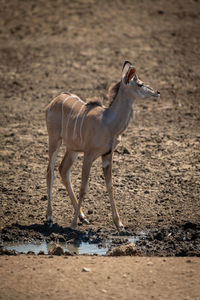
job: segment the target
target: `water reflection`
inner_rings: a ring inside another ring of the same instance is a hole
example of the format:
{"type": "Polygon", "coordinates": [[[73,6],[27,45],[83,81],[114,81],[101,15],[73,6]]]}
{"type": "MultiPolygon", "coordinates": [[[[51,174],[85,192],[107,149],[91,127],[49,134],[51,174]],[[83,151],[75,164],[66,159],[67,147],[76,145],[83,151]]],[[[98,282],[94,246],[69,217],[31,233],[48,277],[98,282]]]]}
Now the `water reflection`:
{"type": "MultiPolygon", "coordinates": [[[[92,243],[76,241],[76,242],[72,244],[66,243],[59,243],[62,247],[64,251],[65,253],[65,251],[79,255],[86,254],[91,255],[95,254],[102,255],[106,255],[106,253],[110,247],[112,243],[113,238],[116,240],[116,237],[110,237],[109,236],[109,240],[103,245],[100,244],[100,245],[92,243]]],[[[55,243],[46,243],[44,240],[43,242],[25,243],[9,243],[2,245],[8,250],[14,250],[19,253],[23,253],[26,254],[31,251],[37,254],[42,251],[44,254],[48,254],[51,250],[55,243]]],[[[121,237],[119,238],[124,240],[124,242],[136,243],[136,241],[140,238],[138,237],[123,236],[123,238],[121,237]]]]}
{"type": "MultiPolygon", "coordinates": [[[[60,243],[60,244],[65,252],[66,251],[77,254],[77,255],[86,254],[91,255],[96,254],[101,255],[105,255],[108,250],[108,247],[103,247],[99,248],[97,244],[91,244],[83,242],[79,245],[75,244],[68,244],[60,243]]],[[[25,243],[5,244],[4,247],[8,250],[14,250],[19,253],[23,253],[26,254],[31,251],[37,254],[41,251],[43,251],[45,255],[46,254],[51,250],[54,244],[50,243],[43,242],[41,243],[25,243]]]]}

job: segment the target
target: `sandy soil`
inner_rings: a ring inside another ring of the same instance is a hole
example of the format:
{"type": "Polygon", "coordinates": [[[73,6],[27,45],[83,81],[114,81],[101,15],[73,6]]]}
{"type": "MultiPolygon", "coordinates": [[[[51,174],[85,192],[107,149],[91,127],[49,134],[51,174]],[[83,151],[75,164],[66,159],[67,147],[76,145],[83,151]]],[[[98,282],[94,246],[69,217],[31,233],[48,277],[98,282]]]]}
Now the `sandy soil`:
{"type": "MultiPolygon", "coordinates": [[[[69,225],[73,216],[72,206],[56,170],[55,175],[53,213],[55,225],[49,233],[44,225],[47,202],[45,174],[47,163],[47,134],[45,126],[44,108],[56,94],[66,90],[76,93],[83,99],[94,96],[106,97],[108,86],[112,83],[118,81],[124,60],[129,60],[134,63],[142,80],[160,91],[162,97],[158,100],[138,100],[134,107],[134,116],[123,136],[122,143],[115,152],[113,170],[115,198],[127,235],[136,234],[142,230],[147,234],[147,238],[137,243],[138,255],[179,256],[200,256],[200,157],[199,153],[200,129],[199,83],[200,79],[199,49],[200,4],[198,0],[176,1],[153,0],[147,1],[63,1],[8,1],[2,0],[0,15],[0,100],[1,104],[0,133],[0,216],[1,242],[49,238],[51,241],[58,234],[68,241],[69,225]]],[[[78,228],[81,237],[83,232],[92,232],[92,237],[102,242],[110,233],[114,233],[110,207],[101,170],[101,161],[97,160],[92,168],[88,194],[83,204],[83,208],[90,222],[90,226],[79,224],[78,228]]],[[[24,265],[49,261],[56,268],[53,260],[21,257],[1,258],[1,271],[6,272],[6,264],[16,263],[24,260],[24,265]]],[[[80,171],[82,159],[81,155],[73,171],[73,185],[77,194],[80,184],[80,171]]],[[[180,272],[181,280],[178,284],[187,288],[188,277],[180,272]]],[[[105,258],[109,268],[117,268],[115,259],[105,258]]],[[[123,273],[130,268],[128,258],[119,262],[123,265],[123,273]]],[[[13,288],[8,295],[13,298],[17,277],[12,275],[13,288]]],[[[147,295],[150,282],[137,289],[147,295]]],[[[81,260],[72,258],[68,267],[72,268],[81,260]]],[[[170,266],[178,264],[181,260],[166,260],[170,266]]],[[[61,149],[56,167],[62,159],[64,148],[61,149]]],[[[155,259],[155,269],[159,269],[161,261],[155,259]]],[[[100,264],[101,258],[98,258],[96,267],[101,272],[100,264]]],[[[145,274],[140,267],[141,277],[148,279],[145,274]]],[[[145,264],[145,260],[138,259],[138,265],[145,264]]],[[[188,288],[188,298],[195,299],[188,288]]],[[[193,268],[193,264],[185,264],[185,268],[193,268]]],[[[157,270],[157,276],[156,283],[158,283],[160,274],[157,270]]],[[[76,281],[74,276],[71,281],[74,286],[76,281]]],[[[191,275],[191,283],[195,275],[194,271],[191,275]]],[[[46,285],[46,278],[40,285],[46,285]]],[[[172,285],[178,280],[176,275],[172,285]]],[[[171,282],[165,278],[166,285],[171,282]]],[[[119,282],[124,280],[121,275],[119,282]]]]}
{"type": "Polygon", "coordinates": [[[0,286],[0,299],[104,299],[187,299],[199,299],[200,291],[200,281],[199,277],[200,265],[198,258],[160,258],[156,257],[152,258],[136,257],[111,258],[105,257],[65,257],[45,256],[41,257],[20,255],[20,256],[8,258],[5,256],[0,258],[0,273],[1,277],[0,286]]]}

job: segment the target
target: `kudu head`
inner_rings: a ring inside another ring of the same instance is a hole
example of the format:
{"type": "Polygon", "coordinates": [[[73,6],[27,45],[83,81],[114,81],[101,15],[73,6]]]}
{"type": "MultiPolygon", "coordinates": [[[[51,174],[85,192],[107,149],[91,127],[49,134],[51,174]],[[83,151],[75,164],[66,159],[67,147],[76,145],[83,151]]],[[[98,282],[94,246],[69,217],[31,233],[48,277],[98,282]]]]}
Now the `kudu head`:
{"type": "Polygon", "coordinates": [[[160,96],[160,92],[159,91],[155,92],[152,88],[144,84],[138,77],[136,73],[136,69],[135,68],[129,61],[125,61],[122,71],[122,84],[127,93],[128,93],[134,98],[151,98],[149,97],[157,98],[160,96]]]}

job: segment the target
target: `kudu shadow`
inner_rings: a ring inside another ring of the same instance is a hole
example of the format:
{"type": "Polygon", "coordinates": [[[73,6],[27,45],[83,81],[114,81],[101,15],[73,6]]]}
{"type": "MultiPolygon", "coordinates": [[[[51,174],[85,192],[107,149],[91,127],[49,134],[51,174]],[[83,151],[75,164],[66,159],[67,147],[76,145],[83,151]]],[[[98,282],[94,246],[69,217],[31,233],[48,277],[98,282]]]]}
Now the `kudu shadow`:
{"type": "Polygon", "coordinates": [[[59,234],[63,235],[64,234],[68,234],[73,233],[77,235],[84,235],[84,233],[85,232],[73,229],[72,229],[69,227],[64,227],[57,224],[58,223],[53,224],[51,228],[50,229],[46,223],[40,223],[42,224],[36,223],[28,225],[22,225],[16,222],[15,227],[23,231],[36,232],[41,234],[46,237],[47,237],[54,233],[55,234],[59,234]]]}
{"type": "Polygon", "coordinates": [[[78,246],[83,242],[88,242],[91,236],[92,236],[96,233],[91,230],[88,232],[78,230],[68,227],[64,227],[55,223],[50,229],[46,223],[36,223],[28,225],[24,225],[17,223],[14,224],[10,225],[3,228],[1,234],[1,238],[3,242],[33,241],[42,240],[47,242],[54,242],[58,243],[71,242],[77,246],[78,246]]]}

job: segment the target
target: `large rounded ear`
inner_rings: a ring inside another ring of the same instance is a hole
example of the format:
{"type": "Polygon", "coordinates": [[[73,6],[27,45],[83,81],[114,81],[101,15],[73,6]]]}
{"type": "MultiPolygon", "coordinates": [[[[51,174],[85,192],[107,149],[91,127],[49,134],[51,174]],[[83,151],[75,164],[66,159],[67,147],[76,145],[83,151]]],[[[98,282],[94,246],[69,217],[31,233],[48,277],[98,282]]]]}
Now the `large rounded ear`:
{"type": "Polygon", "coordinates": [[[132,64],[128,61],[125,61],[123,65],[122,72],[122,78],[124,78],[129,68],[132,64]]]}
{"type": "Polygon", "coordinates": [[[122,75],[122,79],[123,79],[125,84],[128,84],[130,81],[135,75],[136,70],[134,66],[128,61],[125,61],[124,66],[123,64],[122,75]]]}

